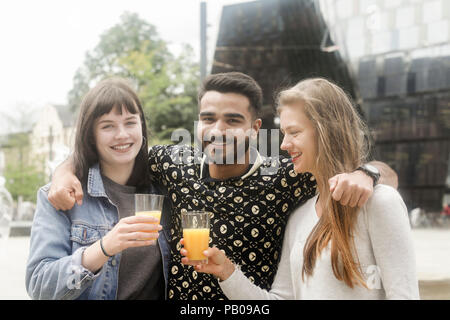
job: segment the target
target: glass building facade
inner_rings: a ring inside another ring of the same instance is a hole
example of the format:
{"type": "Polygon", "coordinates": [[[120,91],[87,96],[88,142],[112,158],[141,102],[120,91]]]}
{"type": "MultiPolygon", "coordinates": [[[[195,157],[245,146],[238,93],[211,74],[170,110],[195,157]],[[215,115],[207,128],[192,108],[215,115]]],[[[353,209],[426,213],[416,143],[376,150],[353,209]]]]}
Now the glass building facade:
{"type": "Polygon", "coordinates": [[[239,71],[249,74],[258,81],[264,91],[264,102],[268,107],[266,111],[271,114],[271,118],[263,124],[270,127],[273,123],[273,114],[271,108],[274,101],[274,93],[283,88],[294,84],[304,78],[314,76],[324,76],[332,79],[346,89],[351,95],[355,96],[354,87],[347,67],[338,51],[328,52],[327,48],[333,45],[327,34],[327,28],[317,3],[313,0],[296,1],[292,0],[277,1],[271,0],[263,0],[224,6],[222,10],[222,14],[212,67],[212,73],[239,71]]]}
{"type": "Polygon", "coordinates": [[[211,72],[241,71],[254,77],[263,88],[266,108],[263,117],[263,127],[275,128],[273,108],[275,93],[280,89],[310,76],[323,76],[331,79],[340,85],[357,101],[359,110],[370,126],[375,144],[373,151],[374,158],[387,163],[397,172],[399,179],[399,190],[409,208],[420,207],[428,211],[440,211],[444,202],[450,202],[450,0],[262,0],[223,7],[218,38],[211,72]]]}
{"type": "Polygon", "coordinates": [[[450,0],[321,0],[320,4],[324,17],[331,31],[333,40],[338,43],[351,70],[360,100],[376,143],[374,153],[375,157],[391,165],[399,175],[399,189],[409,208],[420,207],[428,211],[439,212],[444,203],[450,203],[450,0]]]}

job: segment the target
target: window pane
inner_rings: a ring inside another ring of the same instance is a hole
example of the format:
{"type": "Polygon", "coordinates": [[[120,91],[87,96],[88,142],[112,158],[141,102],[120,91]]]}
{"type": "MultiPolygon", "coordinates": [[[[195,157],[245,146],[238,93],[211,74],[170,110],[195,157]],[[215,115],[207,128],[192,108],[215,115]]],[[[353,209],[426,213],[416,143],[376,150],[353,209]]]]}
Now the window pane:
{"type": "Polygon", "coordinates": [[[423,22],[427,23],[430,22],[435,21],[440,19],[442,15],[441,11],[442,9],[442,5],[441,0],[436,0],[434,1],[425,1],[423,5],[423,22]]]}
{"type": "Polygon", "coordinates": [[[396,10],[396,24],[397,28],[401,28],[413,26],[414,22],[415,14],[415,8],[413,7],[407,7],[405,8],[400,8],[396,10]]]}
{"type": "Polygon", "coordinates": [[[417,27],[412,27],[414,28],[400,29],[399,32],[399,49],[403,49],[414,48],[418,46],[419,46],[419,28],[417,27]]]}
{"type": "Polygon", "coordinates": [[[427,39],[429,43],[436,43],[447,42],[449,38],[449,26],[448,21],[440,21],[428,24],[428,26],[427,39]]]}

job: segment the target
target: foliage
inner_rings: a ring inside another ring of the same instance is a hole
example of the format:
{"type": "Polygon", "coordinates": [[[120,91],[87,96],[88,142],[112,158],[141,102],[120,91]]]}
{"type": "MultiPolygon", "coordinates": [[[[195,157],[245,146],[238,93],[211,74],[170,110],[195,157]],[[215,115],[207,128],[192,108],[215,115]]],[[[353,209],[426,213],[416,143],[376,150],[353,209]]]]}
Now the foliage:
{"type": "Polygon", "coordinates": [[[75,75],[73,88],[69,93],[69,103],[74,111],[78,108],[84,94],[101,79],[112,76],[119,76],[127,78],[133,83],[143,106],[146,116],[150,134],[158,140],[169,140],[173,129],[184,128],[193,131],[193,124],[196,114],[196,93],[199,80],[198,67],[193,61],[193,49],[186,45],[183,51],[177,58],[168,50],[167,43],[159,37],[155,27],[141,18],[136,13],[123,13],[119,23],[106,31],[93,51],[87,53],[84,63],[75,75]]]}
{"type": "Polygon", "coordinates": [[[6,182],[5,185],[8,190],[11,194],[14,200],[17,202],[18,196],[23,196],[23,200],[26,201],[36,202],[36,186],[41,186],[45,184],[45,176],[42,170],[38,170],[34,165],[27,165],[21,166],[17,163],[11,163],[6,166],[5,175],[6,182]]]}
{"type": "Polygon", "coordinates": [[[39,164],[34,160],[28,159],[28,153],[30,146],[28,133],[16,133],[9,136],[6,143],[8,154],[4,174],[6,181],[5,186],[17,202],[18,196],[23,196],[23,200],[35,202],[36,200],[36,188],[45,184],[45,175],[42,169],[39,169],[39,164]]]}

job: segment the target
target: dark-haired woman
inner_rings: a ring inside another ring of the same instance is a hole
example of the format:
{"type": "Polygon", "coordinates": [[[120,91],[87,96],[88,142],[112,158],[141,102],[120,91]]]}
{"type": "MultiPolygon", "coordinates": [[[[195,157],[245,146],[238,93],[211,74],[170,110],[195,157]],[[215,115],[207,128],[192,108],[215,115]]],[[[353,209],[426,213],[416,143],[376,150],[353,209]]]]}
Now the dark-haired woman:
{"type": "MultiPolygon", "coordinates": [[[[88,92],[81,105],[77,125],[73,163],[77,177],[81,182],[85,196],[82,203],[65,212],[55,210],[48,200],[49,184],[38,190],[38,200],[31,235],[30,251],[26,273],[26,288],[32,299],[165,299],[165,278],[169,248],[164,234],[157,232],[163,228],[153,217],[138,217],[134,215],[134,193],[157,193],[157,189],[150,185],[141,185],[150,179],[142,179],[149,174],[147,163],[148,154],[146,125],[142,107],[136,94],[124,79],[114,78],[104,80],[88,92]]],[[[166,220],[163,212],[162,223],[166,220]]]]}

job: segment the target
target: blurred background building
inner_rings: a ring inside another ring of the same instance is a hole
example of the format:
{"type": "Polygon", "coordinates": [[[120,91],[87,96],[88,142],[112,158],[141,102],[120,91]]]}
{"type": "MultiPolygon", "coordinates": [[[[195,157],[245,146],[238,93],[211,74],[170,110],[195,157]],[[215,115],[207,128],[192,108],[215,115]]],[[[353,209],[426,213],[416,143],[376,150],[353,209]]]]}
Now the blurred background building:
{"type": "Polygon", "coordinates": [[[265,111],[263,115],[263,128],[277,128],[273,113],[274,95],[278,90],[311,76],[322,76],[333,80],[344,88],[355,100],[371,129],[374,141],[373,157],[388,164],[397,172],[399,179],[399,190],[410,210],[417,207],[434,212],[440,212],[444,203],[450,203],[450,1],[442,0],[263,0],[224,6],[211,73],[231,71],[241,71],[254,77],[264,90],[265,111]]]}
{"type": "Polygon", "coordinates": [[[375,157],[388,163],[396,170],[399,176],[399,188],[406,202],[411,207],[421,207],[428,211],[441,211],[443,203],[449,203],[450,148],[450,2],[446,0],[408,0],[382,1],[374,0],[358,1],[354,0],[336,1],[325,0],[320,2],[324,14],[336,40],[343,49],[346,59],[354,72],[363,106],[376,141],[375,157]]]}
{"type": "Polygon", "coordinates": [[[32,220],[36,198],[37,189],[49,182],[54,168],[68,156],[73,145],[75,116],[67,106],[48,104],[39,109],[25,108],[19,113],[20,121],[11,117],[10,122],[15,123],[13,132],[0,136],[0,177],[5,178],[5,187],[11,194],[14,201],[14,210],[12,216],[13,220],[32,220]]]}
{"type": "Polygon", "coordinates": [[[74,142],[75,132],[74,127],[75,117],[67,105],[56,106],[48,104],[40,110],[37,121],[33,125],[31,136],[31,156],[35,159],[39,159],[46,176],[49,177],[56,166],[66,158],[69,154],[74,142]]]}

